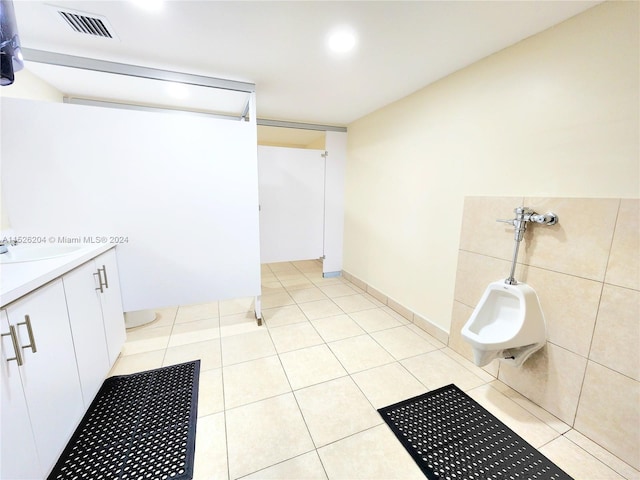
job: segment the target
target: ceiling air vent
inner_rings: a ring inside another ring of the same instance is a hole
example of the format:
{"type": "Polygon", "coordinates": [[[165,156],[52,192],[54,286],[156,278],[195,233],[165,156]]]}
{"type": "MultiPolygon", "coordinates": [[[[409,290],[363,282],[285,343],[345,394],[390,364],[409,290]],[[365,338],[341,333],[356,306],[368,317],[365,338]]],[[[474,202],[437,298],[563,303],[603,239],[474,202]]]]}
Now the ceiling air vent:
{"type": "Polygon", "coordinates": [[[105,38],[113,38],[116,37],[109,23],[105,17],[69,10],[64,10],[56,8],[59,14],[75,32],[82,33],[105,38]]]}

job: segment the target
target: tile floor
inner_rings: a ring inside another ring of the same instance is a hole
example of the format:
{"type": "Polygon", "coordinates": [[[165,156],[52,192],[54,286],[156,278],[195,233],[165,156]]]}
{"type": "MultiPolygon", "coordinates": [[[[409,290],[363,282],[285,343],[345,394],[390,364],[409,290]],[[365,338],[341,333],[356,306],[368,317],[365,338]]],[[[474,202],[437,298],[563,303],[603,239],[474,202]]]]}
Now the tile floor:
{"type": "Polygon", "coordinates": [[[195,479],[421,479],[425,478],[377,413],[376,409],[453,382],[576,479],[639,479],[638,472],[459,355],[343,278],[322,278],[319,260],[262,265],[264,326],[258,327],[253,316],[252,298],[160,309],[154,323],[128,331],[126,345],[111,374],[125,374],[201,358],[201,363],[195,466],[195,479]]]}

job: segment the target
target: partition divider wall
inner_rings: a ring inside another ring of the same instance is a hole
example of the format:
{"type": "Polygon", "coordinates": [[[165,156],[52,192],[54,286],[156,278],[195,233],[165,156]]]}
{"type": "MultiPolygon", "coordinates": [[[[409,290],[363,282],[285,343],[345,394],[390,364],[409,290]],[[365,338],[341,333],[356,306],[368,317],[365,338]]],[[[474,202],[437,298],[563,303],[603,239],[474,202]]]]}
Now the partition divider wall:
{"type": "Polygon", "coordinates": [[[113,241],[117,243],[124,309],[128,311],[157,308],[170,305],[198,303],[228,298],[260,295],[260,267],[255,106],[249,121],[227,120],[204,117],[2,98],[2,180],[3,198],[11,226],[16,235],[41,237],[44,242],[64,243],[113,241]]]}

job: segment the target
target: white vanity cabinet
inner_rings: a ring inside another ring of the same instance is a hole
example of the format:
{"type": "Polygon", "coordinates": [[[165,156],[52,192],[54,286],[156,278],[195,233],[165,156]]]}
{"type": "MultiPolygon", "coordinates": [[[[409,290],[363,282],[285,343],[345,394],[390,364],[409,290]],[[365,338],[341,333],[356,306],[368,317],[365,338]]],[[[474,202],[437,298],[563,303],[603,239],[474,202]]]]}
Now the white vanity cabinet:
{"type": "Polygon", "coordinates": [[[47,474],[55,463],[85,411],[80,385],[72,337],[62,281],[58,279],[7,306],[3,315],[9,325],[3,325],[2,334],[11,333],[2,337],[3,383],[1,387],[13,390],[3,391],[2,456],[2,478],[24,478],[25,473],[39,464],[40,471],[47,474]],[[27,454],[21,451],[23,447],[9,433],[21,430],[24,437],[32,433],[38,457],[30,458],[33,453],[27,454]],[[4,410],[18,410],[22,401],[26,402],[28,415],[5,418],[4,410]]]}
{"type": "Polygon", "coordinates": [[[109,363],[110,367],[113,365],[120,353],[126,339],[126,334],[121,292],[120,288],[116,253],[115,249],[111,249],[101,255],[95,259],[96,267],[101,269],[101,273],[102,289],[100,297],[109,356],[109,363]]]}
{"type": "Polygon", "coordinates": [[[115,250],[111,249],[63,276],[64,287],[73,339],[85,406],[89,406],[107,374],[120,353],[126,337],[115,250]]]}
{"type": "Polygon", "coordinates": [[[0,313],[0,330],[3,334],[2,339],[2,365],[0,365],[0,423],[2,430],[2,434],[0,442],[0,478],[4,479],[27,480],[42,478],[42,474],[36,448],[35,441],[31,428],[24,428],[30,425],[29,414],[17,364],[14,360],[9,360],[15,357],[15,348],[11,341],[16,338],[16,347],[20,349],[15,332],[11,335],[6,313],[3,309],[0,313]]]}
{"type": "Polygon", "coordinates": [[[115,249],[104,246],[99,249],[79,253],[75,260],[50,261],[49,266],[38,267],[34,262],[2,268],[2,274],[18,279],[30,277],[27,273],[38,270],[39,279],[22,289],[20,282],[14,281],[17,293],[11,297],[3,291],[3,306],[0,310],[0,429],[0,480],[27,480],[44,479],[49,474],[119,354],[126,338],[115,249]]]}

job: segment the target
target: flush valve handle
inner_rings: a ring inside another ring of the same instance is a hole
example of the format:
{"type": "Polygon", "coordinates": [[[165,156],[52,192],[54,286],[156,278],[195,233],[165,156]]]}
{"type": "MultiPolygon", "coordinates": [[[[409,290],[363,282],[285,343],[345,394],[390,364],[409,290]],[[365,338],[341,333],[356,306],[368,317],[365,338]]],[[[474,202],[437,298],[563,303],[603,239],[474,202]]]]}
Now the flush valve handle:
{"type": "Polygon", "coordinates": [[[555,225],[558,221],[558,217],[555,213],[551,212],[547,212],[546,214],[537,214],[535,213],[531,215],[530,220],[531,221],[541,224],[550,225],[548,226],[555,225]]]}

